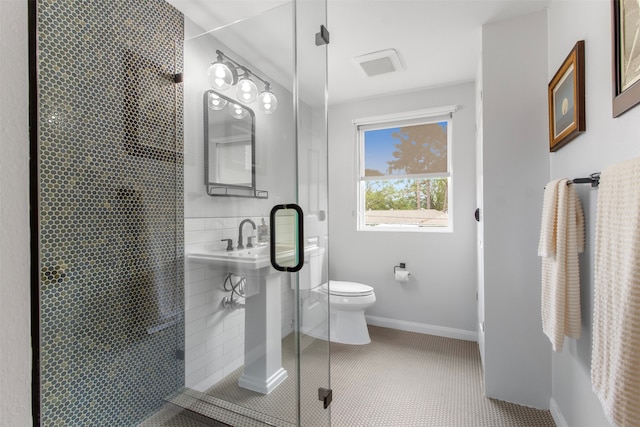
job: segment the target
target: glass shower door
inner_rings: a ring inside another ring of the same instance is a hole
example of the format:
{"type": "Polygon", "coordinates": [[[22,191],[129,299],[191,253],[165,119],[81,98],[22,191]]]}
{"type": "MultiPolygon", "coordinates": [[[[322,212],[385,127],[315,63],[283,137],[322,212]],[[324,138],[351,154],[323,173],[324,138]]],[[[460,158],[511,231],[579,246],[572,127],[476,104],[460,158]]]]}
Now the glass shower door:
{"type": "Polygon", "coordinates": [[[329,401],[329,358],[328,333],[328,300],[314,289],[327,278],[327,200],[326,45],[315,40],[326,20],[325,1],[306,1],[285,1],[263,11],[248,11],[240,20],[233,14],[232,24],[222,21],[213,30],[206,28],[205,13],[186,13],[184,53],[184,136],[185,301],[185,391],[173,401],[231,425],[248,425],[252,419],[271,425],[326,425],[330,424],[329,401]],[[300,206],[299,216],[278,223],[269,215],[275,205],[300,206]],[[272,267],[272,257],[299,266],[300,271],[280,271],[272,267]],[[287,223],[295,226],[291,233],[285,229],[287,223]]]}
{"type": "Polygon", "coordinates": [[[327,145],[328,141],[327,118],[327,50],[329,35],[326,29],[327,10],[326,1],[300,1],[296,12],[297,34],[296,67],[298,100],[297,135],[298,203],[304,213],[304,233],[305,265],[296,277],[296,303],[300,393],[300,425],[330,425],[330,406],[332,395],[330,381],[329,324],[329,305],[328,296],[319,291],[318,285],[328,283],[328,160],[327,145]]]}
{"type": "Polygon", "coordinates": [[[164,416],[160,407],[180,408],[233,425],[329,425],[329,387],[328,301],[317,289],[327,278],[327,192],[326,49],[321,28],[326,20],[326,0],[250,2],[114,1],[65,2],[42,0],[29,3],[34,12],[35,56],[37,127],[37,192],[32,201],[37,210],[35,299],[34,323],[38,325],[34,354],[41,425],[152,425],[164,416]],[[273,247],[280,256],[295,259],[300,271],[279,271],[271,267],[270,247],[288,237],[274,229],[269,215],[274,205],[299,205],[297,247],[273,247]],[[233,69],[230,79],[209,69],[217,61],[233,69]],[[185,18],[175,8],[193,7],[185,18]]]}
{"type": "Polygon", "coordinates": [[[32,66],[35,119],[30,132],[36,143],[31,155],[38,164],[31,178],[36,187],[31,202],[37,226],[32,231],[33,263],[38,273],[33,276],[34,369],[35,421],[40,425],[135,425],[153,412],[184,383],[184,364],[175,344],[184,342],[182,298],[182,216],[175,213],[182,210],[182,146],[178,143],[179,125],[176,112],[182,108],[174,77],[181,54],[176,54],[174,41],[183,36],[183,17],[165,2],[95,1],[75,2],[40,0],[28,3],[34,18],[30,23],[34,38],[32,66]]]}

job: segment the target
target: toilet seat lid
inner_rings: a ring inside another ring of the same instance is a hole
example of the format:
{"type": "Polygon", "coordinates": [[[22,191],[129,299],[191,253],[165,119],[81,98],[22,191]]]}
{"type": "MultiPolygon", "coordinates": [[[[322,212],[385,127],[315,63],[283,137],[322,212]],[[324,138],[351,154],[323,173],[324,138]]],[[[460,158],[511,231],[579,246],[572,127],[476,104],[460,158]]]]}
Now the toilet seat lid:
{"type": "MultiPolygon", "coordinates": [[[[339,281],[335,281],[331,280],[329,283],[330,285],[330,295],[341,296],[364,296],[373,294],[374,289],[370,286],[355,282],[339,281]]],[[[327,284],[323,284],[321,287],[322,290],[325,294],[327,291],[327,284]]]]}

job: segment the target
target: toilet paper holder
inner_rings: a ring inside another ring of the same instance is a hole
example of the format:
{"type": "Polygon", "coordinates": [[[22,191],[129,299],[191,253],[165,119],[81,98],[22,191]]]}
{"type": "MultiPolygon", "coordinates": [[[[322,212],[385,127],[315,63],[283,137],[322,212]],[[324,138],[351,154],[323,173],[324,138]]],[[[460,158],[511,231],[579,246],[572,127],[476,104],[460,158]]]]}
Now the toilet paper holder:
{"type": "Polygon", "coordinates": [[[398,265],[394,266],[394,276],[398,268],[403,269],[407,268],[405,263],[401,263],[398,265]]]}

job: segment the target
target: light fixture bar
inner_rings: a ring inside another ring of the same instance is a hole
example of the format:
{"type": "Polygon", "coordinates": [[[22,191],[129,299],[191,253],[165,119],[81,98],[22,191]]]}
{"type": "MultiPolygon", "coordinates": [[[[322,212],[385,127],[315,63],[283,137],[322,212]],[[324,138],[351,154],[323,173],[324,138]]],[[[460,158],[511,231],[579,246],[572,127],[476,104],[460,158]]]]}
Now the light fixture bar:
{"type": "Polygon", "coordinates": [[[219,50],[216,50],[216,54],[226,59],[230,62],[232,63],[238,68],[261,81],[265,86],[270,86],[270,83],[259,76],[247,67],[243,65],[237,61],[231,58],[219,50]]]}
{"type": "MultiPolygon", "coordinates": [[[[277,109],[278,103],[277,97],[271,90],[270,83],[256,74],[246,66],[231,58],[219,50],[216,50],[217,58],[211,65],[207,71],[207,77],[212,89],[226,91],[232,86],[236,86],[237,99],[242,103],[252,103],[258,99],[258,107],[264,114],[271,114],[277,109]],[[264,84],[264,90],[260,92],[252,78],[256,79],[264,84]]],[[[215,103],[211,105],[214,110],[219,106],[215,103]]]]}

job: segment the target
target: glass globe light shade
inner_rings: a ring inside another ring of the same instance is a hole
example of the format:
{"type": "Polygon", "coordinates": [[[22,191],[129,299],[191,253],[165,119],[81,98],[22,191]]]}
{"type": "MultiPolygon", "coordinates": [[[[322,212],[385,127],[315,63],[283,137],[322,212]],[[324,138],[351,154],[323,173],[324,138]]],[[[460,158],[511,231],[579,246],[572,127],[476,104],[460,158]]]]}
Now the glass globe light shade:
{"type": "Polygon", "coordinates": [[[215,110],[217,111],[222,109],[227,105],[228,101],[222,98],[216,94],[212,92],[210,92],[208,96],[208,105],[210,109],[215,110]]]}
{"type": "Polygon", "coordinates": [[[237,119],[242,119],[246,117],[248,113],[248,110],[241,106],[241,105],[233,103],[229,103],[229,109],[232,116],[237,119]]]}
{"type": "Polygon", "coordinates": [[[244,77],[237,83],[237,96],[238,100],[245,103],[249,103],[254,102],[257,98],[259,93],[256,84],[248,77],[244,77]]]}
{"type": "Polygon", "coordinates": [[[227,90],[234,82],[237,77],[237,73],[234,67],[227,63],[219,61],[215,61],[209,68],[207,72],[208,81],[211,87],[218,90],[227,90]]]}
{"type": "Polygon", "coordinates": [[[271,114],[277,109],[278,101],[276,95],[268,89],[264,90],[259,96],[259,109],[266,114],[271,114]]]}

